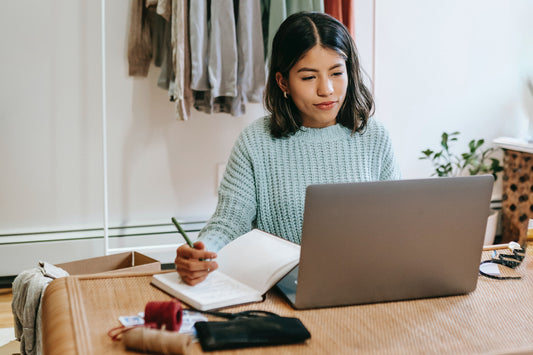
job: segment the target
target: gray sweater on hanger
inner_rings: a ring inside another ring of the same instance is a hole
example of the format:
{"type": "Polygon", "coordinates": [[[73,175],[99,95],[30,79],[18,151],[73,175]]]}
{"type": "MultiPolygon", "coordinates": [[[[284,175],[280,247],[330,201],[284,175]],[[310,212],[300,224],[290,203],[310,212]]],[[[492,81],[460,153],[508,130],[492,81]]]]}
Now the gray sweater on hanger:
{"type": "Polygon", "coordinates": [[[262,100],[262,92],[265,82],[264,61],[261,19],[261,10],[259,0],[241,1],[238,9],[234,9],[232,0],[212,1],[209,9],[207,0],[199,0],[190,3],[189,20],[191,55],[191,88],[197,92],[195,96],[195,108],[208,113],[217,112],[229,112],[236,116],[244,114],[244,104],[249,101],[258,102],[262,100]]]}

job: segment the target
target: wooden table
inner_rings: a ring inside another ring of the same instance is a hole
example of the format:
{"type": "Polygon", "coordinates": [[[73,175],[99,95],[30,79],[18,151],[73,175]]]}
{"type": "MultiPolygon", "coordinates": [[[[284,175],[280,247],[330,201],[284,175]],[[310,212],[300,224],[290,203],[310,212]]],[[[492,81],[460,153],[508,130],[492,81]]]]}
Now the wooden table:
{"type": "MultiPolygon", "coordinates": [[[[220,354],[429,354],[533,353],[533,250],[530,246],[525,261],[515,272],[523,276],[521,280],[493,280],[480,276],[476,290],[468,295],[367,305],[300,311],[293,310],[275,290],[268,292],[265,302],[232,308],[226,311],[239,311],[251,309],[260,309],[300,318],[313,336],[304,344],[220,352],[220,354]]],[[[57,279],[48,286],[43,301],[43,339],[45,354],[129,354],[120,342],[113,342],[106,334],[108,330],[119,325],[118,316],[135,314],[143,310],[146,302],[156,300],[170,300],[169,296],[150,285],[151,276],[147,273],[115,276],[82,276],[57,279]]],[[[194,343],[192,354],[202,353],[199,343],[194,343]]]]}

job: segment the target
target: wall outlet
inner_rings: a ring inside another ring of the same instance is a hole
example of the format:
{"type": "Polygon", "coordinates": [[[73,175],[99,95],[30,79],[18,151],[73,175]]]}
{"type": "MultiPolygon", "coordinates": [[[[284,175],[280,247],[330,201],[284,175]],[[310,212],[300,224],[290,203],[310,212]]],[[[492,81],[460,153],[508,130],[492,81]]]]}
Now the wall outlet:
{"type": "Polygon", "coordinates": [[[217,169],[216,184],[215,193],[218,193],[218,190],[224,174],[226,167],[226,163],[218,163],[217,165],[217,169]]]}

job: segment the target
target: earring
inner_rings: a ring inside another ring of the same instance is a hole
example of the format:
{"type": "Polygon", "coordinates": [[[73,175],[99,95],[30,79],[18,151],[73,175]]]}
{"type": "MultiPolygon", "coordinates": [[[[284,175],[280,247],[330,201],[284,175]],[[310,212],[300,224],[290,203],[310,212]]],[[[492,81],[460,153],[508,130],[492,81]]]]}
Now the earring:
{"type": "Polygon", "coordinates": [[[283,93],[285,99],[288,99],[287,93],[285,90],[283,93]]]}

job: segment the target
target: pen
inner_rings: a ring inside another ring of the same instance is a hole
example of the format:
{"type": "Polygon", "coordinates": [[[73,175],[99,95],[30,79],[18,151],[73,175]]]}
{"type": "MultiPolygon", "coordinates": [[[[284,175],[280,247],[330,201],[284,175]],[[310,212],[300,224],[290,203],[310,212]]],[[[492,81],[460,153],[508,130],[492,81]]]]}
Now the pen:
{"type": "Polygon", "coordinates": [[[190,239],[188,237],[185,232],[174,217],[171,218],[173,223],[176,227],[187,243],[191,248],[194,248],[194,246],[190,239]]]}

